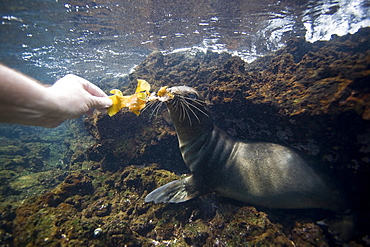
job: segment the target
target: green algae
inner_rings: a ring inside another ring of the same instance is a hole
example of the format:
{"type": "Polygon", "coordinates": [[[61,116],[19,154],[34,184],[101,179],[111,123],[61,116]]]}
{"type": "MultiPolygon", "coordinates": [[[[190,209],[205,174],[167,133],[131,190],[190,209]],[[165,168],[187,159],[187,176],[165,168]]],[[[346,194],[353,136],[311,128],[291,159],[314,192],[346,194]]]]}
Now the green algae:
{"type": "Polygon", "coordinates": [[[11,182],[10,183],[11,188],[15,190],[21,190],[28,189],[38,184],[39,182],[38,178],[40,174],[38,173],[30,173],[32,174],[24,175],[19,177],[15,180],[11,182]]]}
{"type": "Polygon", "coordinates": [[[199,219],[195,221],[185,225],[182,234],[182,236],[187,245],[191,245],[204,246],[211,233],[211,230],[209,226],[202,221],[202,220],[199,219]]]}
{"type": "MultiPolygon", "coordinates": [[[[75,245],[81,244],[103,246],[127,245],[132,246],[148,246],[164,244],[174,246],[202,246],[207,243],[213,243],[216,238],[226,243],[233,244],[240,243],[235,239],[225,238],[234,231],[240,230],[241,212],[229,206],[221,204],[219,209],[212,209],[213,213],[209,215],[209,209],[202,200],[196,200],[185,204],[156,205],[144,203],[144,198],[148,192],[148,188],[159,186],[157,178],[162,177],[162,184],[178,178],[175,174],[162,170],[156,170],[156,164],[148,167],[142,168],[131,166],[126,168],[120,173],[107,176],[104,182],[100,184],[101,188],[92,188],[92,183],[88,174],[76,174],[68,176],[63,183],[49,193],[34,198],[18,207],[15,221],[23,224],[16,224],[15,233],[15,243],[22,245],[26,243],[30,246],[43,246],[60,244],[63,246],[71,243],[75,245]],[[103,230],[100,236],[94,237],[93,232],[98,226],[103,230]],[[222,228],[215,227],[214,216],[220,224],[226,225],[222,228]],[[229,212],[234,212],[234,220],[229,218],[233,213],[229,212]],[[41,233],[38,229],[49,229],[41,233]],[[223,217],[217,217],[220,213],[223,217]],[[235,219],[236,223],[232,223],[235,219]]],[[[252,222],[258,225],[268,221],[263,214],[248,214],[248,220],[245,224],[252,222]],[[262,218],[259,220],[252,217],[262,218]]],[[[264,233],[269,235],[270,224],[266,224],[264,233]]],[[[249,209],[250,212],[256,212],[255,209],[249,209]]],[[[252,240],[258,243],[258,239],[252,240]]],[[[276,230],[272,228],[275,235],[276,230]]]]}

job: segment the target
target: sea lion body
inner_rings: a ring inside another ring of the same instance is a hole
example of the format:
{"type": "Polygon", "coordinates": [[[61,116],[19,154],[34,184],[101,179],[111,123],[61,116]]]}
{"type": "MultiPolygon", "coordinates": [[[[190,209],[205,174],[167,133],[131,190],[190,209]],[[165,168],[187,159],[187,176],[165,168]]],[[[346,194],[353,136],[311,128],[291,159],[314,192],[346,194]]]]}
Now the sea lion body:
{"type": "Polygon", "coordinates": [[[274,208],[321,208],[336,211],[343,210],[344,206],[340,194],[334,191],[329,183],[309,166],[301,156],[291,149],[284,146],[272,143],[252,143],[236,141],[212,123],[202,98],[197,91],[188,87],[183,86],[167,89],[175,96],[172,100],[165,101],[176,129],[180,148],[184,161],[192,173],[190,177],[174,181],[156,189],[145,198],[145,202],[172,202],[176,203],[183,202],[205,193],[214,192],[226,197],[249,203],[253,205],[274,208]]]}

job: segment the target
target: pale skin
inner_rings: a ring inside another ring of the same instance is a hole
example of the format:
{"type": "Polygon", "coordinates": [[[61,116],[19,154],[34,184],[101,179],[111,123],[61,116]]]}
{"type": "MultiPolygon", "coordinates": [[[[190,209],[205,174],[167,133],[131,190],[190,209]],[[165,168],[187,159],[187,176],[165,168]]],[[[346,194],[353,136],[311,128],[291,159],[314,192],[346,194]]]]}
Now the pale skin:
{"type": "Polygon", "coordinates": [[[86,80],[76,75],[69,74],[60,79],[51,86],[47,86],[21,73],[0,64],[0,122],[27,125],[39,126],[51,128],[59,125],[63,122],[68,119],[78,118],[85,114],[91,115],[94,108],[104,111],[107,108],[113,104],[110,98],[98,87],[86,80]]]}

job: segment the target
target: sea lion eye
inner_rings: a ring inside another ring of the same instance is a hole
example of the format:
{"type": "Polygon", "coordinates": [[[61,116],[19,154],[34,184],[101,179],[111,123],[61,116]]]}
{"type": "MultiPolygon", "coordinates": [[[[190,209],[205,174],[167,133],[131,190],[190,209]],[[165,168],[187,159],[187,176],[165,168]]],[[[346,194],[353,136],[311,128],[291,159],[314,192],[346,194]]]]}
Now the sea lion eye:
{"type": "Polygon", "coordinates": [[[194,100],[197,99],[197,95],[194,93],[189,93],[188,92],[187,97],[194,100]]]}

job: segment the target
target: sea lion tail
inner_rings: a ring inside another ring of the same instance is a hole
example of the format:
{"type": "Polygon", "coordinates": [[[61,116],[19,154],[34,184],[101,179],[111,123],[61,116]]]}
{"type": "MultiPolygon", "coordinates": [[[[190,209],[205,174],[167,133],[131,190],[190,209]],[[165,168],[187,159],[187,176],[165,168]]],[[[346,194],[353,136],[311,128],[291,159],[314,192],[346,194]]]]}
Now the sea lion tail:
{"type": "Polygon", "coordinates": [[[192,186],[189,186],[189,182],[191,177],[187,177],[187,178],[176,180],[166,184],[156,189],[150,193],[145,197],[145,202],[164,203],[179,203],[187,201],[199,195],[199,191],[193,191],[191,190],[192,186]]]}

